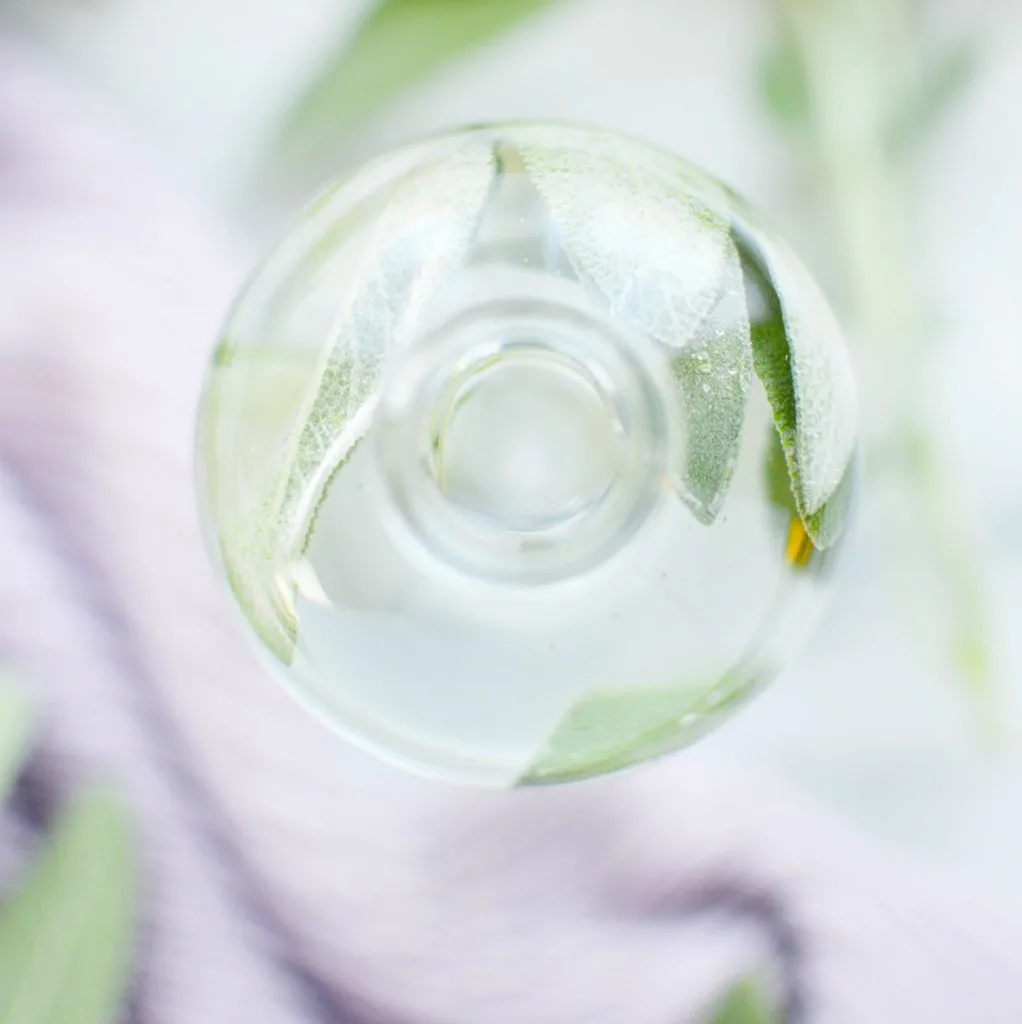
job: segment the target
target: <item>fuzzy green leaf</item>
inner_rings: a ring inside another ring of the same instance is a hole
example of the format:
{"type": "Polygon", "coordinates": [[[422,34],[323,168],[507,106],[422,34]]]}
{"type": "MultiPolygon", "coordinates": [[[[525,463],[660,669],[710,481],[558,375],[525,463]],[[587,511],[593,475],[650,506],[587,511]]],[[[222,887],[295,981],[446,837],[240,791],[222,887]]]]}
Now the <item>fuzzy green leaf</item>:
{"type": "Polygon", "coordinates": [[[109,794],[93,793],[78,800],[59,824],[54,837],[20,890],[6,902],[0,922],[0,1019],[6,1024],[109,1024],[119,1018],[119,1008],[128,983],[135,912],[135,852],[128,825],[116,801],[109,794]]]}
{"type": "MultiPolygon", "coordinates": [[[[793,496],[787,464],[776,430],[771,430],[765,454],[763,469],[764,485],[769,503],[784,514],[788,525],[784,545],[784,561],[792,571],[809,573],[815,575],[825,572],[831,563],[828,552],[819,550],[813,542],[809,531],[801,519],[793,496]]],[[[818,533],[828,531],[828,524],[818,521],[823,514],[843,519],[847,514],[853,491],[854,473],[849,471],[838,490],[814,521],[814,530],[818,533]]]]}
{"type": "Polygon", "coordinates": [[[539,755],[519,781],[523,785],[565,782],[621,770],[677,750],[695,737],[700,724],[727,713],[742,702],[755,688],[760,674],[742,669],[728,672],[718,684],[702,691],[685,687],[665,687],[649,689],[620,689],[583,695],[568,711],[556,728],[539,755]]]}
{"type": "Polygon", "coordinates": [[[853,506],[856,492],[857,478],[856,466],[853,457],[836,489],[820,508],[804,520],[807,532],[817,548],[825,550],[833,545],[843,533],[853,506]]]}
{"type": "Polygon", "coordinates": [[[764,461],[764,481],[768,500],[771,505],[791,516],[797,516],[798,512],[792,492],[785,454],[776,431],[771,429],[764,461]]]}
{"type": "Polygon", "coordinates": [[[277,483],[281,445],[291,430],[308,388],[313,385],[319,354],[301,346],[275,345],[247,346],[225,336],[218,347],[199,434],[201,459],[204,469],[206,499],[218,537],[224,577],[255,631],[266,646],[284,660],[289,659],[296,631],[274,588],[268,582],[270,569],[261,553],[268,540],[254,520],[251,503],[239,500],[240,495],[264,494],[277,483]],[[222,444],[229,456],[216,451],[222,444]]]}
{"type": "Polygon", "coordinates": [[[382,107],[429,78],[448,63],[489,42],[550,4],[552,0],[381,0],[352,36],[343,40],[287,116],[279,136],[278,149],[283,154],[304,156],[344,136],[382,107]]]}
{"type": "Polygon", "coordinates": [[[615,319],[658,344],[666,357],[678,393],[680,413],[686,428],[686,443],[677,472],[678,493],[701,523],[712,523],[721,509],[735,468],[751,370],[748,321],[740,261],[728,233],[727,200],[721,189],[688,165],[651,150],[637,161],[628,146],[604,135],[588,146],[555,134],[539,144],[522,148],[525,169],[545,202],[562,239],[570,265],[583,286],[600,298],[615,319]]]}
{"type": "Polygon", "coordinates": [[[857,424],[857,413],[853,376],[844,351],[839,329],[815,284],[793,254],[781,242],[758,244],[738,225],[734,232],[746,275],[754,369],[764,386],[788,467],[791,489],[799,514],[816,548],[827,549],[842,533],[853,493],[853,461],[857,424]]]}
{"type": "Polygon", "coordinates": [[[758,985],[750,979],[743,979],[732,987],[707,1018],[706,1024],[781,1024],[780,1018],[769,1006],[758,985]]]}
{"type": "MultiPolygon", "coordinates": [[[[299,365],[294,396],[283,403],[283,421],[275,414],[276,444],[261,461],[260,481],[242,492],[259,496],[229,518],[220,514],[220,534],[228,580],[251,624],[268,648],[285,664],[290,663],[297,637],[297,621],[293,604],[293,584],[280,576],[280,566],[307,546],[312,522],[337,469],[366,432],[372,401],[388,357],[420,330],[452,275],[461,267],[475,238],[495,175],[495,157],[489,144],[473,142],[393,182],[379,197],[380,206],[357,264],[338,285],[337,307],[330,333],[312,359],[299,365]]],[[[329,201],[313,215],[329,222],[329,201]]],[[[266,435],[261,418],[252,434],[266,435]]],[[[327,222],[323,235],[329,236],[333,227],[327,222]]],[[[249,380],[246,393],[257,397],[249,380]]],[[[236,492],[229,492],[225,501],[236,500],[236,492]]],[[[257,406],[252,414],[258,419],[263,416],[257,406]]]]}
{"type": "Polygon", "coordinates": [[[680,494],[697,519],[707,525],[714,521],[722,508],[737,462],[752,366],[749,324],[740,262],[735,250],[728,259],[723,292],[713,310],[690,343],[670,359],[670,372],[679,393],[682,416],[686,427],[685,463],[680,470],[680,494]]]}
{"type": "Polygon", "coordinates": [[[496,163],[491,147],[474,142],[427,168],[417,170],[399,184],[374,229],[373,243],[364,255],[350,292],[339,305],[335,324],[289,444],[272,515],[282,532],[292,528],[297,518],[308,521],[334,471],[364,434],[365,428],[356,418],[373,395],[389,353],[407,342],[421,324],[452,274],[461,266],[475,238],[495,178],[496,163]]]}
{"type": "Polygon", "coordinates": [[[33,718],[29,704],[12,682],[0,672],[0,801],[5,799],[24,759],[30,738],[33,718]]]}
{"type": "Polygon", "coordinates": [[[725,202],[722,192],[717,202],[693,189],[686,178],[687,166],[680,160],[669,162],[652,152],[638,164],[624,142],[608,136],[594,136],[591,144],[577,131],[569,138],[554,130],[539,144],[520,147],[527,174],[544,200],[559,231],[569,262],[583,285],[602,299],[613,317],[674,353],[688,344],[721,297],[732,247],[726,218],[717,211],[725,202]]]}
{"type": "Polygon", "coordinates": [[[623,769],[663,752],[683,736],[692,723],[688,719],[697,700],[692,692],[675,688],[654,690],[624,690],[600,692],[584,696],[570,708],[541,753],[520,782],[528,784],[569,781],[623,769]]]}

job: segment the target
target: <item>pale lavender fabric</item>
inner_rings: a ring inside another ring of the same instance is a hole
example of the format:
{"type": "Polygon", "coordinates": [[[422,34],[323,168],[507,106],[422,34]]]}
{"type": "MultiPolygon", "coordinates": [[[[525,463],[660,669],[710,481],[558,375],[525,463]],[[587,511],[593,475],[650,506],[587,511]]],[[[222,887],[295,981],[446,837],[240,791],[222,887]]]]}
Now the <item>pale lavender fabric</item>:
{"type": "Polygon", "coordinates": [[[937,877],[874,849],[816,811],[693,752],[647,770],[564,789],[503,793],[465,791],[402,777],[344,748],[291,702],[260,668],[203,556],[192,496],[192,419],[208,350],[243,270],[213,226],[102,125],[102,118],[13,46],[0,42],[0,664],[14,671],[45,709],[39,744],[0,823],[0,873],[8,879],[66,791],[90,778],[112,778],[125,797],[144,837],[146,913],[127,1018],[140,1024],[316,1024],[378,1021],[414,1024],[678,1024],[698,1018],[727,981],[755,969],[769,976],[789,1020],[833,1024],[1015,1024],[1022,1019],[1022,924],[937,877]]]}

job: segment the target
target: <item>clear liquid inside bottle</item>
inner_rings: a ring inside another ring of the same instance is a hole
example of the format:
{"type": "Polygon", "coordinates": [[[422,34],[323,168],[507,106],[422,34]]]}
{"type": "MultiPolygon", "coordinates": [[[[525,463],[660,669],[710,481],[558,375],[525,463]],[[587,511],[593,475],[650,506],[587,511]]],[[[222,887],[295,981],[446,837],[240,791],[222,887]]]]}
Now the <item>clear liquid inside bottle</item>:
{"type": "Polygon", "coordinates": [[[652,758],[691,742],[772,677],[810,629],[827,586],[837,504],[852,473],[854,429],[835,422],[849,398],[839,338],[799,349],[795,328],[831,329],[819,294],[721,186],[683,162],[618,137],[548,126],[506,126],[451,135],[392,154],[321,196],[253,279],[230,318],[206,387],[198,441],[208,537],[244,614],[279,672],[301,699],[344,735],[399,764],[452,779],[500,785],[581,778],[652,758]],[[788,394],[802,422],[786,421],[781,398],[788,394]],[[810,292],[792,299],[780,286],[797,280],[810,292]],[[793,367],[783,395],[772,371],[793,367]]]}

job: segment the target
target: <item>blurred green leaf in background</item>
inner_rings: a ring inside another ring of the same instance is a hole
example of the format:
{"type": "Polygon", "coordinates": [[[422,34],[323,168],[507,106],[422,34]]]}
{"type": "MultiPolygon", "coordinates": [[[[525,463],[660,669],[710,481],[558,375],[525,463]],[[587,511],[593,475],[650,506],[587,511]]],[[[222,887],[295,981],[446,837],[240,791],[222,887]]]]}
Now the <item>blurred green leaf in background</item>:
{"type": "Polygon", "coordinates": [[[951,107],[963,94],[976,77],[981,64],[981,47],[975,38],[964,38],[955,41],[925,62],[914,88],[907,95],[891,117],[888,129],[888,145],[893,156],[907,155],[920,146],[934,130],[951,107]]]}
{"type": "MultiPolygon", "coordinates": [[[[130,977],[135,919],[136,872],[134,844],[126,817],[114,795],[101,790],[89,790],[74,800],[58,822],[37,862],[29,869],[18,890],[4,898],[0,920],[0,1020],[5,1024],[111,1024],[118,1019],[130,977]]],[[[32,718],[28,705],[13,686],[0,680],[0,784],[6,792],[25,756],[32,718]]]]}
{"type": "Polygon", "coordinates": [[[759,986],[752,979],[743,979],[736,983],[724,996],[707,1019],[705,1024],[782,1024],[781,1018],[771,1010],[759,986]]]}
{"type": "Polygon", "coordinates": [[[555,0],[381,0],[352,36],[344,38],[286,117],[276,144],[279,156],[285,162],[318,155],[323,148],[338,141],[386,105],[457,58],[488,43],[555,0]]]}
{"type": "Polygon", "coordinates": [[[782,26],[777,29],[776,38],[764,55],[759,71],[759,85],[763,101],[768,111],[780,127],[797,137],[806,137],[811,129],[812,105],[810,87],[797,43],[792,33],[782,26]]]}

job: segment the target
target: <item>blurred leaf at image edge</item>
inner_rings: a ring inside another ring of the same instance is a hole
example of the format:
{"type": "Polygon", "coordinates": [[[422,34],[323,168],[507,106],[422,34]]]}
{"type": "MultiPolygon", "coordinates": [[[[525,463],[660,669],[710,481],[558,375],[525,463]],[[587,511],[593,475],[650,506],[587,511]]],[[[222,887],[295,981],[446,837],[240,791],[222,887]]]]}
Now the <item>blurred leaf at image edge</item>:
{"type": "Polygon", "coordinates": [[[0,1019],[7,1024],[109,1024],[116,1019],[129,980],[135,915],[134,852],[128,825],[116,799],[102,791],[92,791],[75,800],[63,817],[46,847],[18,891],[6,901],[0,921],[0,1019]]]}
{"type": "Polygon", "coordinates": [[[286,117],[276,144],[277,156],[285,163],[310,156],[338,141],[369,116],[458,57],[490,41],[555,0],[381,0],[352,35],[343,39],[286,117]]]}
{"type": "MultiPolygon", "coordinates": [[[[136,912],[136,873],[134,839],[118,800],[105,790],[94,789],[74,798],[15,889],[4,894],[0,911],[0,1020],[5,1024],[111,1024],[118,1019],[129,983],[136,912]]],[[[15,685],[0,672],[0,800],[7,795],[27,756],[34,718],[30,703],[15,685]]]]}
{"type": "Polygon", "coordinates": [[[705,1024],[782,1024],[781,1019],[769,1007],[758,985],[748,979],[743,979],[735,984],[726,994],[707,1018],[705,1024]]]}

